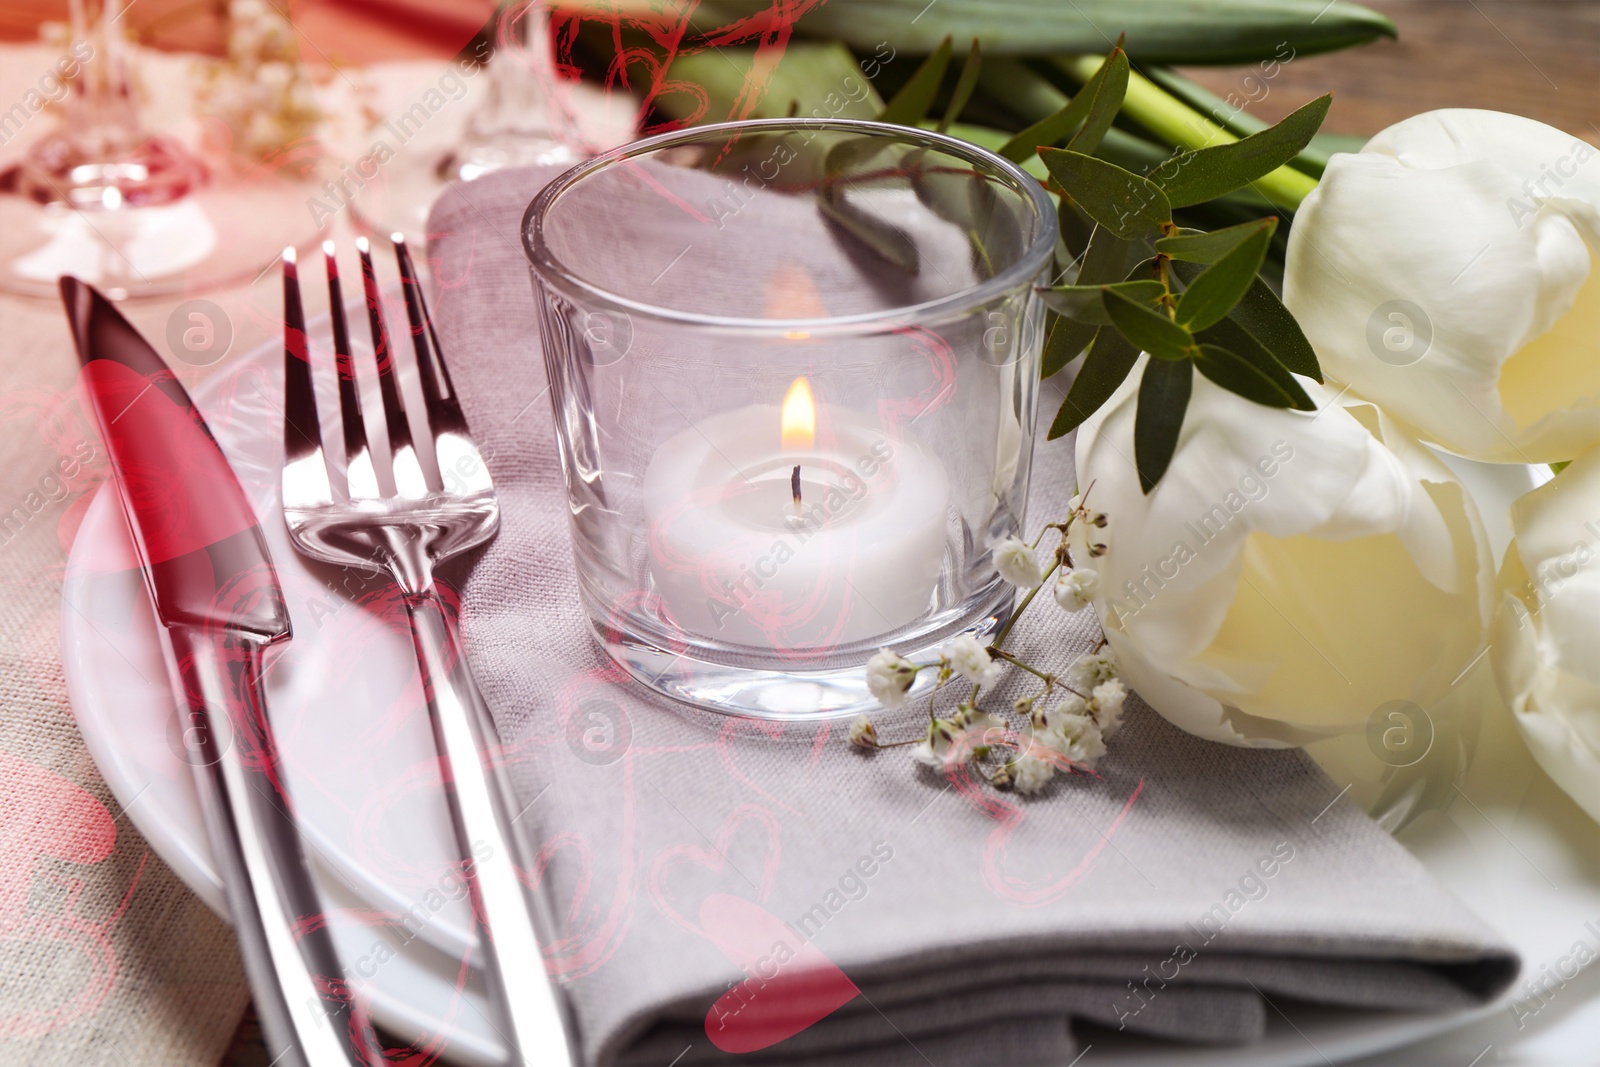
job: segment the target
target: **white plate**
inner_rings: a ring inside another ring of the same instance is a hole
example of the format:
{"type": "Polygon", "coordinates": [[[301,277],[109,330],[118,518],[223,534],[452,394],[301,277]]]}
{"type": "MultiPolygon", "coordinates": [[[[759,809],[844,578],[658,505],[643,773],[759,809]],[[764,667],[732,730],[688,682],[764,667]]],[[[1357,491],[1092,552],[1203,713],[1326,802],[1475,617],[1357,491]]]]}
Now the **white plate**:
{"type": "MultiPolygon", "coordinates": [[[[268,671],[269,701],[291,788],[347,969],[379,1022],[405,1041],[444,1043],[448,1061],[469,1065],[500,1064],[505,1057],[480,977],[461,968],[473,942],[466,905],[434,894],[456,854],[439,788],[436,761],[404,622],[353,595],[360,588],[343,572],[310,564],[291,548],[276,507],[281,348],[272,343],[242,357],[228,373],[210,378],[194,394],[256,507],[289,599],[295,638],[268,671]],[[416,931],[394,959],[374,964],[379,936],[400,939],[375,914],[413,914],[416,931]]],[[[152,846],[214,910],[224,911],[220,885],[212,867],[144,589],[134,571],[125,527],[109,486],[91,503],[72,549],[64,584],[63,643],[68,690],[82,733],[111,790],[152,846]]],[[[1441,877],[1524,949],[1531,971],[1565,953],[1589,919],[1600,920],[1600,884],[1594,828],[1547,782],[1510,733],[1491,744],[1487,734],[1463,787],[1473,800],[1421,816],[1403,837],[1441,877]],[[1506,825],[1504,801],[1525,825],[1506,825]],[[1588,841],[1588,858],[1570,851],[1574,841],[1588,841]]],[[[1273,1017],[1265,1041],[1247,1048],[1212,1049],[1098,1037],[1093,1063],[1281,1065],[1323,1063],[1379,1053],[1478,1021],[1469,1041],[1511,1018],[1504,1006],[1453,1016],[1388,1015],[1296,1008],[1291,1019],[1273,1017]]],[[[1506,540],[1505,506],[1533,483],[1529,470],[1456,463],[1479,500],[1500,549],[1506,540]]],[[[1529,1033],[1557,1034],[1532,1062],[1559,1063],[1560,1029],[1590,1017],[1551,1007],[1520,1029],[1488,1038],[1502,1054],[1529,1033]]],[[[311,329],[312,349],[325,355],[329,347],[326,319],[311,329]]],[[[319,380],[322,410],[337,410],[331,381],[319,380]]],[[[362,380],[369,414],[377,408],[370,373],[362,380]]],[[[375,447],[384,447],[381,420],[368,420],[375,447]]],[[[1584,1004],[1574,983],[1568,1006],[1584,1004]]],[[[373,583],[378,603],[387,584],[373,583]]],[[[364,335],[356,312],[352,332],[364,335]]]]}

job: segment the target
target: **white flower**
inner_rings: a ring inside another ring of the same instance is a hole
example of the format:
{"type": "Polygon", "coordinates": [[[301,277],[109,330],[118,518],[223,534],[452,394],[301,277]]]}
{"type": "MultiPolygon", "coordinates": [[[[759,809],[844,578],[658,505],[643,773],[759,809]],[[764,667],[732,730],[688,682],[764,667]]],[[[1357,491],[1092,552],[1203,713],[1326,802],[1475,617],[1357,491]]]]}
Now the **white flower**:
{"type": "MultiPolygon", "coordinates": [[[[1125,457],[1133,454],[1135,398],[1145,357],[1098,415],[1079,428],[1076,469],[1112,522],[1093,534],[1108,539],[1108,551],[1089,562],[1102,581],[1095,606],[1116,659],[1116,672],[1156,710],[1187,731],[1226,743],[1284,746],[1362,728],[1376,709],[1394,699],[1429,706],[1483,650],[1493,585],[1488,546],[1476,508],[1450,470],[1380,410],[1362,401],[1333,404],[1315,382],[1302,382],[1320,408],[1316,413],[1267,408],[1234,395],[1196,372],[1177,450],[1163,479],[1149,494],[1142,493],[1125,457]]],[[[1073,524],[1074,552],[1086,533],[1073,524]]]]}
{"type": "Polygon", "coordinates": [[[1090,714],[1089,704],[1084,698],[1075,693],[1068,693],[1063,699],[1047,710],[1042,709],[1034,713],[1031,719],[1032,728],[1037,732],[1058,728],[1065,719],[1076,716],[1086,716],[1090,714]]]}
{"type": "Polygon", "coordinates": [[[952,721],[962,731],[965,743],[970,747],[976,748],[990,744],[990,731],[1005,731],[1009,728],[1006,720],[970,704],[962,704],[952,721]]]}
{"type": "Polygon", "coordinates": [[[963,634],[953,639],[944,646],[942,653],[955,671],[980,686],[989,686],[998,682],[1003,672],[1003,665],[990,657],[985,646],[969,634],[963,634]]]}
{"type": "Polygon", "coordinates": [[[1065,715],[1044,730],[1034,729],[1031,734],[1033,745],[1056,752],[1070,762],[1092,768],[1096,760],[1105,753],[1104,735],[1095,719],[1088,715],[1065,715]]]}
{"type": "Polygon", "coordinates": [[[1411,427],[1419,436],[1451,451],[1483,459],[1521,463],[1569,460],[1600,440],[1600,210],[1600,151],[1575,136],[1523,117],[1481,110],[1445,110],[1416,115],[1374,136],[1359,153],[1334,155],[1317,187],[1298,209],[1288,243],[1283,298],[1317,351],[1325,373],[1411,427]]]}
{"type": "Polygon", "coordinates": [[[1600,655],[1600,474],[1600,449],[1579,458],[1552,481],[1521,498],[1510,509],[1515,539],[1501,570],[1501,599],[1490,649],[1498,683],[1527,744],[1542,768],[1592,817],[1600,821],[1600,655]]]}
{"type": "Polygon", "coordinates": [[[1077,612],[1087,606],[1098,591],[1098,576],[1095,571],[1085,568],[1075,568],[1061,573],[1055,581],[1053,592],[1056,603],[1063,609],[1069,612],[1077,612]]]}
{"type": "Polygon", "coordinates": [[[1127,689],[1119,679],[1113,678],[1093,688],[1090,704],[1102,735],[1108,738],[1115,734],[1120,726],[1120,720],[1127,694],[1127,689]]]}
{"type": "Polygon", "coordinates": [[[994,546],[993,559],[1000,576],[1008,582],[1025,589],[1031,589],[1042,582],[1042,572],[1034,552],[1030,546],[1012,535],[1003,539],[994,546]]]}
{"type": "Polygon", "coordinates": [[[887,648],[882,648],[866,664],[866,683],[871,694],[886,708],[898,708],[906,702],[908,692],[916,678],[917,667],[887,648]]]}
{"type": "Polygon", "coordinates": [[[1057,729],[1056,733],[1065,743],[1057,750],[1073,763],[1092,769],[1097,760],[1106,753],[1104,734],[1099,724],[1092,718],[1085,716],[1068,716],[1057,729]]]}
{"type": "Polygon", "coordinates": [[[945,769],[964,759],[971,749],[961,740],[964,732],[956,723],[948,719],[935,719],[930,722],[927,734],[924,740],[912,748],[911,755],[917,762],[936,768],[945,769]]]}
{"type": "Polygon", "coordinates": [[[1011,762],[1007,767],[1009,782],[1018,793],[1033,794],[1041,791],[1053,776],[1056,768],[1054,762],[1047,757],[1043,757],[1030,748],[1011,762]]]}
{"type": "Polygon", "coordinates": [[[1117,676],[1118,666],[1115,653],[1112,648],[1106,647],[1095,653],[1081,657],[1073,663],[1069,671],[1069,678],[1075,688],[1082,690],[1091,690],[1096,686],[1117,676]]]}
{"type": "Polygon", "coordinates": [[[862,748],[873,749],[878,747],[878,741],[875,727],[865,714],[857,716],[850,725],[848,735],[849,744],[862,748]]]}

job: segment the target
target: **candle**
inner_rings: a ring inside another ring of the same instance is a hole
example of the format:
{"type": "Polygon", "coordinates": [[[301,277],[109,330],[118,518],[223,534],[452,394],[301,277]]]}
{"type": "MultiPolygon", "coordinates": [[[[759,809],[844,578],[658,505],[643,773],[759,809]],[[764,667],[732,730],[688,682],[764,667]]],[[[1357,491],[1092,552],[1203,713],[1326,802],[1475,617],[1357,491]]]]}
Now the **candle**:
{"type": "Polygon", "coordinates": [[[727,644],[784,650],[818,650],[867,640],[912,623],[928,611],[943,568],[950,487],[941,463],[910,437],[886,434],[868,417],[848,409],[818,409],[805,378],[793,383],[782,405],[753,405],[709,417],[664,442],[651,458],[643,483],[652,577],[667,614],[685,631],[727,644]]]}

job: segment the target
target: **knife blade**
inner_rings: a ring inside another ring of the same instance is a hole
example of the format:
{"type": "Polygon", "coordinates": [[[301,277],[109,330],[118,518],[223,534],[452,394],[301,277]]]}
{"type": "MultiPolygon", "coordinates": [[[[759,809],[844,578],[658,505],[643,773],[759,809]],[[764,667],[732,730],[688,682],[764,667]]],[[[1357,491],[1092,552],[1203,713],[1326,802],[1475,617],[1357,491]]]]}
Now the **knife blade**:
{"type": "Polygon", "coordinates": [[[156,351],[101,293],[70,275],[59,284],[83,370],[81,383],[110,457],[117,491],[161,632],[167,668],[178,701],[210,841],[263,1032],[279,1064],[375,1066],[384,1062],[376,1034],[350,992],[307,864],[266,710],[263,671],[268,651],[292,638],[287,605],[257,517],[225,456],[187,392],[156,351]]]}

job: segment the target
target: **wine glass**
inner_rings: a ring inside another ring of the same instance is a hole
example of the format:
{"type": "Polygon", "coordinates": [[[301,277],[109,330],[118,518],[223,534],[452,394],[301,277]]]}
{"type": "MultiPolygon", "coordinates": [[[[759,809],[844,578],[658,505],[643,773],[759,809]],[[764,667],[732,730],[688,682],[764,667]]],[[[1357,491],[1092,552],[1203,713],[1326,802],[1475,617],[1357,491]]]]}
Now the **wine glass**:
{"type": "Polygon", "coordinates": [[[352,212],[360,225],[375,235],[402,233],[411,244],[425,245],[427,216],[435,200],[448,187],[507,167],[574,163],[598,150],[586,142],[572,108],[574,89],[557,78],[545,4],[528,0],[501,0],[493,22],[493,52],[485,66],[486,91],[458,138],[449,147],[402,148],[385,172],[385,180],[363,186],[351,201],[352,212]]]}
{"type": "Polygon", "coordinates": [[[221,286],[253,276],[274,261],[285,244],[303,244],[318,236],[303,189],[267,170],[246,168],[231,160],[205,160],[175,139],[147,129],[131,89],[130,58],[116,23],[135,0],[70,0],[75,56],[88,55],[70,86],[60,126],[37,140],[5,177],[0,195],[0,290],[53,298],[60,275],[72,273],[116,299],[161,296],[221,286]]]}

